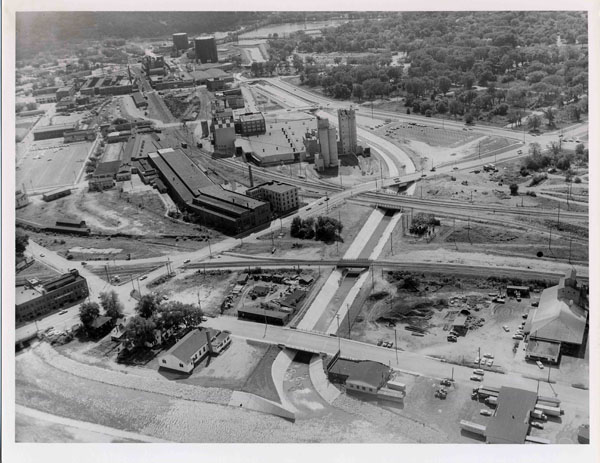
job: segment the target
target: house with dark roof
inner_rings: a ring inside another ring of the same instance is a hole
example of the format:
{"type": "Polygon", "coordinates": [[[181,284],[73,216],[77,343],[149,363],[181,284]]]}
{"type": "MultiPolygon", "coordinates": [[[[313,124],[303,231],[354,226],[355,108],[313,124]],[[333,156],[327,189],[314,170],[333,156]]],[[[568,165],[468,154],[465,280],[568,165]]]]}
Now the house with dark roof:
{"type": "Polygon", "coordinates": [[[345,385],[347,390],[375,394],[386,384],[390,376],[390,368],[387,366],[378,362],[367,360],[359,361],[344,359],[337,357],[328,366],[327,373],[329,381],[333,383],[337,383],[345,385]]]}

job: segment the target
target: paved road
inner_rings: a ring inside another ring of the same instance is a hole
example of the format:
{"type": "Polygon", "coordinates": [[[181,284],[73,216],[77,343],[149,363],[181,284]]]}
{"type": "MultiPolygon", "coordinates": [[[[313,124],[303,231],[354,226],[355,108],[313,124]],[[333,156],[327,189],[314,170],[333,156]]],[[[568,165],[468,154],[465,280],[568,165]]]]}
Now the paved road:
{"type": "MultiPolygon", "coordinates": [[[[234,336],[277,344],[318,353],[322,352],[333,356],[340,348],[342,357],[360,360],[374,360],[404,371],[433,378],[441,378],[450,377],[454,367],[454,378],[457,382],[474,387],[481,384],[469,380],[473,370],[467,367],[445,363],[433,358],[405,351],[398,351],[396,361],[396,350],[313,332],[303,331],[239,320],[232,317],[220,317],[208,320],[207,325],[214,328],[231,331],[234,336]]],[[[587,409],[589,405],[589,396],[588,391],[572,388],[569,384],[555,383],[552,387],[542,382],[547,380],[547,370],[537,370],[532,366],[532,377],[526,378],[517,374],[503,374],[486,372],[484,383],[490,385],[519,387],[535,391],[540,379],[540,394],[553,396],[555,392],[563,403],[563,407],[567,404],[587,409]]]]}

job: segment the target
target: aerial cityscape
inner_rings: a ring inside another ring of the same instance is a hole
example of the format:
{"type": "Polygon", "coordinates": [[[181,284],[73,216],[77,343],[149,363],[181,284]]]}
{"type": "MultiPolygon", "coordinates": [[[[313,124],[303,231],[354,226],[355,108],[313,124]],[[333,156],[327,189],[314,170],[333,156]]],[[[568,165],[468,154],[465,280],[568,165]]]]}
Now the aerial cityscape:
{"type": "Polygon", "coordinates": [[[269,12],[163,12],[24,12],[16,14],[15,119],[15,320],[5,317],[15,333],[15,441],[19,443],[253,443],[590,444],[588,20],[587,11],[269,12]]]}

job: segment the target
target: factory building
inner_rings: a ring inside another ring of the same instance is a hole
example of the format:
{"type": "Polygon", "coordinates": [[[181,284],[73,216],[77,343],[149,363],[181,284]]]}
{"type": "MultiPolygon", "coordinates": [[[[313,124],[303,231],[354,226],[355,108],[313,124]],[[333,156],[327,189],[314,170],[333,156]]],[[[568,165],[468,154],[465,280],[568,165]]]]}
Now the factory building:
{"type": "Polygon", "coordinates": [[[214,36],[202,36],[194,39],[195,59],[200,61],[202,63],[218,63],[218,55],[217,51],[216,42],[214,36]]]}
{"type": "Polygon", "coordinates": [[[213,117],[213,131],[215,151],[222,153],[233,153],[235,149],[235,142],[236,138],[235,129],[235,125],[232,117],[217,117],[213,117]]]}
{"type": "Polygon", "coordinates": [[[207,88],[208,90],[212,92],[221,91],[225,89],[226,87],[226,82],[223,78],[219,77],[216,77],[212,78],[208,78],[206,82],[207,88]]]}
{"type": "Polygon", "coordinates": [[[69,132],[75,130],[77,124],[73,123],[68,123],[66,124],[60,124],[47,126],[36,128],[33,132],[34,140],[43,140],[55,138],[64,138],[65,132],[69,132]]]}
{"type": "Polygon", "coordinates": [[[340,139],[340,154],[344,155],[351,154],[355,154],[357,151],[357,140],[356,123],[355,110],[352,108],[348,109],[338,109],[338,123],[340,139]]]}
{"type": "Polygon", "coordinates": [[[147,55],[142,58],[142,70],[147,77],[149,77],[152,75],[166,75],[166,68],[165,64],[164,57],[160,56],[153,56],[147,55]]]}
{"type": "Polygon", "coordinates": [[[89,293],[86,279],[80,275],[77,270],[73,269],[67,273],[45,284],[40,284],[36,279],[30,279],[25,286],[17,287],[15,297],[16,301],[16,322],[20,323],[36,319],[41,316],[53,311],[72,306],[79,301],[87,297],[89,293]]]}
{"type": "Polygon", "coordinates": [[[577,284],[575,270],[571,270],[560,280],[558,285],[545,289],[542,293],[537,308],[531,309],[523,331],[530,334],[526,353],[526,357],[535,360],[543,360],[553,363],[557,363],[561,354],[577,354],[584,343],[588,317],[586,288],[577,284]]]}
{"type": "Polygon", "coordinates": [[[135,105],[137,109],[143,108],[147,108],[148,106],[148,102],[140,92],[136,92],[131,95],[135,105]]]}
{"type": "Polygon", "coordinates": [[[75,94],[75,90],[74,86],[67,86],[59,88],[56,92],[56,100],[59,101],[64,98],[70,97],[74,95],[75,94]]]}
{"type": "Polygon", "coordinates": [[[64,132],[64,143],[69,143],[83,141],[94,141],[96,137],[96,132],[92,129],[87,129],[85,130],[78,130],[68,131],[64,132]]]}
{"type": "Polygon", "coordinates": [[[172,35],[173,41],[173,45],[175,49],[180,50],[186,50],[189,48],[189,44],[188,37],[187,33],[175,33],[172,35]]]}
{"type": "Polygon", "coordinates": [[[266,132],[266,126],[264,116],[260,113],[248,113],[240,115],[239,120],[239,124],[240,128],[239,133],[243,136],[249,136],[263,134],[266,132]]]}
{"type": "Polygon", "coordinates": [[[87,79],[80,89],[80,93],[83,95],[87,95],[91,96],[96,95],[119,95],[131,93],[133,88],[130,79],[124,75],[113,75],[109,76],[97,76],[87,79]]]}
{"type": "Polygon", "coordinates": [[[285,213],[289,211],[297,209],[299,205],[298,187],[281,182],[271,181],[246,190],[247,195],[253,198],[268,202],[271,206],[271,210],[276,213],[285,213]]]}
{"type": "Polygon", "coordinates": [[[326,168],[338,166],[339,162],[338,155],[338,150],[336,138],[336,131],[335,127],[330,127],[328,119],[318,118],[317,121],[317,130],[319,142],[319,154],[315,161],[315,165],[319,171],[326,168]]]}
{"type": "Polygon", "coordinates": [[[282,122],[270,122],[266,123],[266,129],[264,134],[250,136],[236,140],[236,152],[244,156],[248,160],[253,162],[261,166],[265,166],[287,164],[306,160],[306,149],[304,145],[304,135],[310,122],[308,119],[302,120],[293,120],[282,122]]]}
{"type": "Polygon", "coordinates": [[[193,212],[199,217],[201,223],[211,226],[231,234],[238,234],[270,222],[271,216],[271,211],[269,203],[257,200],[245,195],[226,190],[217,185],[199,189],[199,195],[194,198],[189,208],[193,212]]]}

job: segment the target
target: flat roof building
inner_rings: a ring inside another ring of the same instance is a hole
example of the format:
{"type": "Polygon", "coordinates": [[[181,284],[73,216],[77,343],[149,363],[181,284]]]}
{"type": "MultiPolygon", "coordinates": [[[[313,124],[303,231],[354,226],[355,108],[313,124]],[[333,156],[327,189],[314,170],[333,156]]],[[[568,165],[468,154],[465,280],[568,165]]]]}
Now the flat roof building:
{"type": "Polygon", "coordinates": [[[378,362],[368,360],[360,361],[350,360],[334,357],[328,366],[327,371],[329,380],[333,383],[339,383],[350,387],[350,389],[371,393],[375,393],[383,386],[387,383],[390,375],[390,368],[387,366],[378,362]]]}
{"type": "Polygon", "coordinates": [[[284,213],[298,208],[299,204],[299,188],[293,185],[275,181],[271,181],[246,190],[246,195],[260,200],[269,202],[271,206],[272,211],[278,213],[284,213]]]}
{"type": "Polygon", "coordinates": [[[498,403],[494,415],[491,419],[485,430],[486,442],[492,444],[523,444],[530,428],[530,413],[534,411],[538,397],[536,392],[509,387],[501,387],[498,397],[498,403]]]}
{"type": "Polygon", "coordinates": [[[265,119],[262,113],[249,113],[243,114],[239,116],[240,132],[241,136],[249,136],[263,134],[265,133],[266,129],[265,119]]]}
{"type": "Polygon", "coordinates": [[[338,122],[340,141],[340,154],[345,155],[357,152],[357,140],[356,123],[355,110],[351,108],[349,109],[338,109],[338,122]]]}
{"type": "Polygon", "coordinates": [[[63,138],[65,133],[71,131],[75,130],[77,126],[75,123],[68,123],[64,124],[59,124],[47,126],[36,128],[33,132],[34,140],[42,140],[56,138],[63,138]]]}
{"type": "Polygon", "coordinates": [[[266,123],[266,132],[262,134],[241,138],[236,142],[236,147],[240,153],[245,155],[247,159],[252,161],[261,166],[265,166],[298,162],[306,159],[306,148],[304,144],[303,138],[310,121],[304,120],[300,121],[270,122],[266,123]]]}
{"type": "Polygon", "coordinates": [[[50,312],[74,305],[75,303],[88,296],[88,288],[86,279],[79,274],[77,270],[74,269],[42,285],[27,285],[17,289],[15,298],[16,306],[16,319],[17,323],[33,320],[50,312]]]}
{"type": "Polygon", "coordinates": [[[268,323],[268,324],[284,326],[289,320],[291,314],[273,310],[266,310],[258,308],[240,308],[238,311],[238,318],[245,319],[262,323],[268,323]]]}

